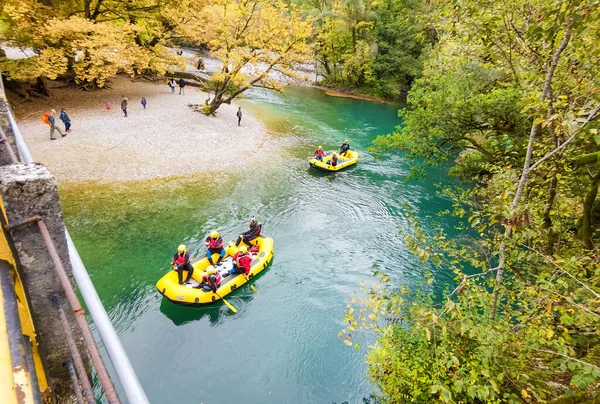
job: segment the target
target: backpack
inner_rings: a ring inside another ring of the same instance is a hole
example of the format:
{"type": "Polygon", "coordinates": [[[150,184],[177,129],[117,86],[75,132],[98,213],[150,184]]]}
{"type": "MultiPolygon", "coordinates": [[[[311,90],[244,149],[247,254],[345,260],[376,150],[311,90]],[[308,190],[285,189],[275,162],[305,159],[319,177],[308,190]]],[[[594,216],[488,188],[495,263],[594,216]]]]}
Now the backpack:
{"type": "Polygon", "coordinates": [[[50,124],[50,122],[49,117],[50,117],[49,113],[44,113],[42,117],[42,121],[46,124],[50,124]]]}

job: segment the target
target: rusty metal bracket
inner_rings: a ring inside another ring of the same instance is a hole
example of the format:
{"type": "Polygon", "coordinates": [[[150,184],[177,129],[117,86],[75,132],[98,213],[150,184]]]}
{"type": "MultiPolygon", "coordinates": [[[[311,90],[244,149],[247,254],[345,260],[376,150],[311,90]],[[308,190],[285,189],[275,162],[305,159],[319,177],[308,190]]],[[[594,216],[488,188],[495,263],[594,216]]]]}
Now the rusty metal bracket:
{"type": "Polygon", "coordinates": [[[2,227],[6,230],[10,231],[23,226],[27,224],[34,223],[38,222],[42,220],[42,217],[38,216],[35,216],[28,218],[19,222],[17,222],[13,224],[7,224],[2,227]]]}

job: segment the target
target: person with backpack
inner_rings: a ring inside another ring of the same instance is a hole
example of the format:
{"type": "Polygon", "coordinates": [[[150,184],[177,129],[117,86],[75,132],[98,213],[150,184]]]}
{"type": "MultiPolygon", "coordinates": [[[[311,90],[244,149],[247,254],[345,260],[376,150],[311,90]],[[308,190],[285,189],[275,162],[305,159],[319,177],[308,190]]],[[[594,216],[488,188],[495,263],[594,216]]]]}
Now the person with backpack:
{"type": "Polygon", "coordinates": [[[179,94],[181,94],[185,95],[184,86],[185,88],[186,83],[184,79],[182,78],[180,78],[179,83],[180,90],[179,94]]]}
{"type": "Polygon", "coordinates": [[[42,121],[50,126],[50,140],[57,140],[54,136],[54,131],[56,130],[60,133],[62,137],[66,136],[65,132],[64,134],[61,129],[55,126],[55,121],[54,114],[56,114],[56,112],[53,108],[50,113],[44,113],[42,117],[42,121]]]}
{"type": "Polygon", "coordinates": [[[71,128],[71,121],[69,116],[64,108],[62,108],[60,113],[59,118],[63,123],[65,126],[65,133],[70,133],[71,131],[70,126],[71,128]]]}

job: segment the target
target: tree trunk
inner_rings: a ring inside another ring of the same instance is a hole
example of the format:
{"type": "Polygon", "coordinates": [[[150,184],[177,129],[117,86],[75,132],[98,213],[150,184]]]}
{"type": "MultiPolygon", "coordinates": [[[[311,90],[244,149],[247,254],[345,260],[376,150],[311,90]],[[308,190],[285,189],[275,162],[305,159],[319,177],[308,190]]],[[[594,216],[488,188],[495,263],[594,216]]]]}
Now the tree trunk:
{"type": "Polygon", "coordinates": [[[558,181],[557,176],[558,166],[555,160],[554,166],[551,173],[552,178],[551,179],[550,187],[548,191],[548,197],[546,205],[544,209],[543,216],[543,227],[547,232],[547,241],[546,252],[548,255],[552,255],[554,251],[554,246],[557,241],[558,237],[557,233],[552,229],[552,219],[550,213],[553,206],[554,201],[557,194],[557,185],[558,181]]]}
{"type": "Polygon", "coordinates": [[[45,96],[49,97],[51,96],[49,91],[47,87],[45,79],[42,77],[37,77],[36,80],[35,86],[36,92],[45,96]]]}
{"type": "MultiPolygon", "coordinates": [[[[506,261],[506,255],[507,241],[511,238],[513,222],[517,213],[516,209],[520,203],[523,192],[528,181],[531,165],[531,159],[533,152],[533,147],[536,136],[540,126],[534,122],[532,125],[523,169],[516,193],[511,205],[511,216],[505,230],[503,240],[499,248],[499,254],[500,258],[496,278],[496,284],[493,293],[489,316],[491,320],[495,320],[500,287],[502,283],[504,268],[506,261]]],[[[565,31],[565,35],[561,43],[554,54],[547,73],[540,101],[544,102],[552,90],[552,83],[555,70],[561,55],[568,43],[572,34],[570,23],[565,31]]]]}
{"type": "Polygon", "coordinates": [[[593,235],[593,210],[598,192],[598,188],[600,185],[600,172],[591,178],[591,183],[585,196],[583,204],[584,209],[582,218],[579,226],[578,227],[578,236],[582,241],[586,250],[594,250],[593,235]]]}

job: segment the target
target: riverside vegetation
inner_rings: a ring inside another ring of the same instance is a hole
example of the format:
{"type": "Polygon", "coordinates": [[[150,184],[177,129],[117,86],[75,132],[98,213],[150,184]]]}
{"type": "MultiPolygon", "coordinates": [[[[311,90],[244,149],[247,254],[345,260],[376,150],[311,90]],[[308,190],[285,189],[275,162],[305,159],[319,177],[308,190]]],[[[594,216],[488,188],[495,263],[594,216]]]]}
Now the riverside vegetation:
{"type": "Polygon", "coordinates": [[[598,246],[600,162],[599,109],[600,1],[510,0],[502,3],[479,0],[444,1],[392,0],[308,0],[285,2],[267,0],[150,1],[66,1],[46,2],[6,0],[2,8],[4,41],[36,51],[33,58],[1,61],[2,74],[14,80],[51,79],[67,74],[84,86],[103,86],[116,72],[160,74],[183,62],[166,49],[176,40],[205,45],[223,59],[223,69],[211,78],[215,95],[209,113],[258,83],[273,86],[268,74],[274,70],[293,75],[292,68],[313,56],[326,85],[408,101],[401,113],[403,125],[391,134],[377,138],[371,150],[378,153],[399,152],[416,161],[412,176],[421,176],[423,164],[444,164],[468,185],[460,188],[443,187],[442,192],[454,201],[454,210],[442,213],[466,218],[462,231],[470,241],[447,236],[448,228],[427,234],[413,218],[411,233],[404,234],[406,245],[424,263],[425,289],[435,281],[430,268],[453,273],[456,281],[439,300],[395,284],[382,268],[376,274],[380,282],[353,298],[345,317],[347,328],[339,334],[347,344],[360,347],[354,340],[365,330],[377,332],[377,342],[368,351],[369,378],[378,388],[382,402],[452,403],[505,402],[593,402],[600,387],[600,271],[598,246]],[[249,65],[256,67],[252,75],[244,73],[249,65]]]}
{"type": "MultiPolygon", "coordinates": [[[[384,274],[376,286],[368,289],[347,311],[348,326],[342,336],[349,345],[358,328],[379,332],[378,343],[369,349],[369,378],[379,387],[385,402],[515,402],[591,403],[597,400],[600,380],[600,273],[598,243],[600,208],[597,197],[600,182],[598,116],[600,105],[597,37],[600,33],[600,2],[513,1],[496,3],[469,0],[439,5],[435,14],[438,39],[428,58],[421,76],[409,91],[407,108],[402,110],[403,126],[393,134],[379,137],[371,148],[375,151],[400,150],[426,164],[450,165],[452,174],[469,181],[469,188],[442,190],[454,203],[453,214],[466,218],[463,233],[474,235],[469,242],[448,238],[444,229],[433,235],[423,233],[415,219],[412,232],[404,235],[407,245],[424,263],[454,273],[457,284],[447,290],[441,302],[393,284],[384,274]],[[402,318],[402,324],[385,324],[385,318],[402,318]]],[[[435,282],[428,270],[424,270],[428,283],[435,282]]]]}

